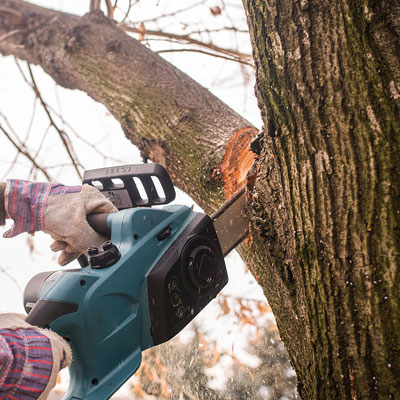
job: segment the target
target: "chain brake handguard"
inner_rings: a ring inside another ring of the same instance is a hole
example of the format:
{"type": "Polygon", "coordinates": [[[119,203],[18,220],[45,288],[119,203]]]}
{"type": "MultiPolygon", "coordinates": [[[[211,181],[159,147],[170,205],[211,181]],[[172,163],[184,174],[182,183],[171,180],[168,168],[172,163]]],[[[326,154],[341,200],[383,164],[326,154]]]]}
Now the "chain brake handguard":
{"type": "Polygon", "coordinates": [[[171,180],[167,172],[161,165],[150,163],[148,164],[135,164],[89,170],[84,172],[82,183],[96,187],[106,197],[120,210],[136,207],[150,207],[154,205],[160,205],[167,204],[175,199],[175,190],[171,180]]]}

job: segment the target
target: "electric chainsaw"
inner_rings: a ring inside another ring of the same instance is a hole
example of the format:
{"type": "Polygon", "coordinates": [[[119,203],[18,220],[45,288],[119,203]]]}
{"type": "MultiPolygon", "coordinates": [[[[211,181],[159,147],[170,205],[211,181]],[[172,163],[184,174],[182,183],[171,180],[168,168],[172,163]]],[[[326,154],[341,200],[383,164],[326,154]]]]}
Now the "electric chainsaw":
{"type": "Polygon", "coordinates": [[[167,341],[179,332],[218,294],[229,280],[223,257],[248,235],[248,222],[244,212],[244,192],[240,192],[211,217],[181,205],[166,205],[175,199],[175,191],[167,171],[159,163],[122,166],[85,171],[82,181],[99,189],[120,210],[114,213],[89,215],[87,220],[93,228],[110,239],[100,246],[88,248],[88,257],[80,257],[81,268],[44,272],[33,277],[24,290],[24,306],[28,314],[26,321],[33,325],[54,330],[70,343],[73,354],[73,361],[70,367],[70,384],[64,400],[107,400],[140,366],[143,350],[167,341]]]}

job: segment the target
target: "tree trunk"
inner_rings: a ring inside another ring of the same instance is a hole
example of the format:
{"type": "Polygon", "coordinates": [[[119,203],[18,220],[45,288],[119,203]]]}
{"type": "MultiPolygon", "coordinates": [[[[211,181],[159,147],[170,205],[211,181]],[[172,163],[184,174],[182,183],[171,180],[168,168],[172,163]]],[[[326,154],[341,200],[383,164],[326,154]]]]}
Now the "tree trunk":
{"type": "MultiPolygon", "coordinates": [[[[399,251],[400,243],[399,62],[399,9],[387,2],[345,1],[338,4],[321,0],[312,2],[244,0],[250,28],[257,70],[256,90],[265,124],[265,134],[257,149],[261,153],[252,180],[248,181],[253,241],[240,250],[266,293],[298,377],[298,391],[304,399],[369,398],[400,398],[398,379],[400,375],[399,251]]],[[[106,106],[120,122],[127,136],[142,149],[144,155],[167,166],[176,184],[190,194],[208,211],[216,208],[239,187],[246,183],[246,174],[254,160],[247,146],[256,133],[250,124],[181,72],[122,32],[100,14],[93,13],[81,18],[47,10],[18,1],[2,0],[0,7],[0,51],[40,65],[61,85],[82,90],[106,106]]]]}
{"type": "Polygon", "coordinates": [[[399,278],[400,226],[400,6],[390,1],[276,1],[244,0],[257,72],[256,92],[265,124],[265,143],[258,164],[259,170],[251,216],[256,234],[252,251],[259,255],[258,268],[267,297],[277,319],[278,326],[298,376],[299,392],[303,398],[345,399],[381,399],[400,398],[400,282],[399,278]]]}

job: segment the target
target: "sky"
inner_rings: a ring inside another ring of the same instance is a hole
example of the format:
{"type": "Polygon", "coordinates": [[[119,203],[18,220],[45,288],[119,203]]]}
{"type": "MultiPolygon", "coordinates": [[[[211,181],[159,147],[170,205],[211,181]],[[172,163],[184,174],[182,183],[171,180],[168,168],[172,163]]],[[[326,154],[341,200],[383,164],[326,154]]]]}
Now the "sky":
{"type": "MultiPolygon", "coordinates": [[[[60,127],[72,126],[69,130],[73,148],[86,169],[122,164],[141,163],[139,151],[126,139],[118,123],[101,104],[96,103],[84,93],[60,88],[38,67],[32,68],[43,98],[63,117],[56,120],[60,127]],[[104,159],[102,154],[106,154],[111,159],[104,159]]],[[[13,57],[0,57],[0,123],[17,132],[25,146],[33,153],[41,149],[38,160],[49,169],[53,179],[66,184],[75,185],[80,181],[69,164],[56,133],[48,128],[48,121],[35,98],[33,91],[24,80],[23,75],[28,76],[28,71],[24,62],[18,62],[21,73],[13,57]],[[47,138],[41,146],[43,134],[47,138]]],[[[161,53],[163,57],[188,74],[256,126],[261,128],[261,121],[253,91],[254,79],[252,69],[243,72],[243,68],[238,64],[199,54],[186,53],[161,53]]],[[[1,258],[0,263],[0,312],[23,312],[22,291],[29,280],[38,272],[58,269],[55,256],[49,249],[51,241],[45,234],[39,232],[33,237],[24,234],[12,239],[0,239],[1,258]]],[[[161,29],[178,33],[186,32],[185,24],[195,27],[205,23],[208,30],[216,29],[233,21],[242,26],[245,22],[241,2],[231,0],[233,6],[229,8],[229,22],[212,17],[208,8],[196,8],[162,20],[152,25],[151,21],[145,23],[147,29],[161,29]]],[[[235,326],[229,318],[215,319],[218,309],[215,303],[208,306],[199,316],[200,322],[212,339],[224,336],[222,345],[226,351],[235,351],[250,363],[255,363],[245,352],[246,340],[252,329],[235,326]]],[[[224,290],[226,295],[265,300],[261,289],[246,270],[237,253],[233,251],[226,259],[230,282],[224,290]]],[[[16,159],[16,152],[5,138],[0,134],[0,181],[9,178],[44,180],[42,174],[32,174],[29,162],[20,156],[16,159]]],[[[164,12],[172,14],[176,10],[182,8],[182,2],[177,0],[148,0],[138,2],[131,19],[135,21],[149,20],[164,12]]],[[[64,1],[60,0],[46,1],[31,1],[42,6],[82,15],[87,11],[89,1],[74,0],[64,1]]],[[[249,39],[245,36],[236,37],[222,33],[215,36],[215,40],[227,46],[236,40],[240,51],[251,53],[249,39]]],[[[171,47],[176,48],[176,44],[160,42],[148,42],[153,50],[164,50],[171,47]]],[[[193,202],[185,193],[179,192],[175,203],[193,206],[193,202]]],[[[0,229],[0,234],[10,227],[10,220],[6,227],[0,229]]],[[[210,0],[210,7],[219,3],[210,0]]],[[[127,2],[121,1],[122,9],[127,2]]]]}

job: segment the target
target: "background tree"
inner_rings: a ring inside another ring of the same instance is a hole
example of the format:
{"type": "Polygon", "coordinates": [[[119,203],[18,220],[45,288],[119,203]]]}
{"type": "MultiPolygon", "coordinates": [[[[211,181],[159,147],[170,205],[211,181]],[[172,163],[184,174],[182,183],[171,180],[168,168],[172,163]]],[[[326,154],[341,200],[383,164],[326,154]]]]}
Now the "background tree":
{"type": "Polygon", "coordinates": [[[272,400],[297,399],[296,384],[296,376],[290,365],[287,353],[277,331],[276,325],[270,320],[262,318],[270,309],[265,303],[247,299],[235,299],[221,295],[217,298],[221,304],[219,318],[229,318],[230,321],[242,326],[249,325],[256,328],[249,341],[247,351],[251,358],[236,355],[221,348],[221,343],[210,339],[195,319],[191,326],[193,335],[190,339],[183,342],[177,338],[156,348],[152,348],[144,352],[142,365],[135,375],[135,382],[132,392],[144,400],[158,399],[207,400],[257,400],[268,399],[272,400]]]}
{"type": "Polygon", "coordinates": [[[235,399],[262,400],[267,398],[272,400],[289,399],[299,399],[296,390],[296,376],[291,368],[287,353],[281,340],[273,324],[269,324],[260,328],[260,335],[251,344],[250,352],[261,361],[256,367],[251,367],[245,366],[237,360],[230,372],[230,380],[224,392],[225,398],[234,400],[235,399]]]}
{"type": "Polygon", "coordinates": [[[135,376],[138,380],[132,390],[139,398],[147,399],[149,395],[156,399],[211,400],[222,400],[226,398],[217,391],[212,389],[208,386],[209,382],[209,377],[206,372],[206,368],[211,366],[214,361],[217,362],[221,354],[217,351],[212,351],[207,342],[196,332],[192,339],[186,343],[181,343],[177,338],[159,347],[152,348],[145,352],[143,361],[138,371],[135,376]],[[206,344],[206,348],[202,347],[206,344]]]}
{"type": "Polygon", "coordinates": [[[37,8],[19,1],[3,0],[0,11],[0,51],[40,65],[61,85],[82,90],[105,105],[121,124],[128,138],[140,147],[144,156],[167,166],[176,184],[190,194],[208,211],[215,209],[240,186],[247,184],[252,237],[240,250],[253,273],[258,277],[276,317],[280,333],[298,377],[298,389],[302,398],[400,398],[398,379],[400,374],[399,251],[400,242],[399,149],[399,53],[400,8],[392,1],[340,1],[244,0],[251,35],[257,76],[256,91],[266,131],[251,145],[258,157],[250,175],[245,175],[255,160],[247,147],[257,132],[249,123],[222,104],[207,91],[126,35],[109,19],[96,11],[82,18],[37,8]]]}

